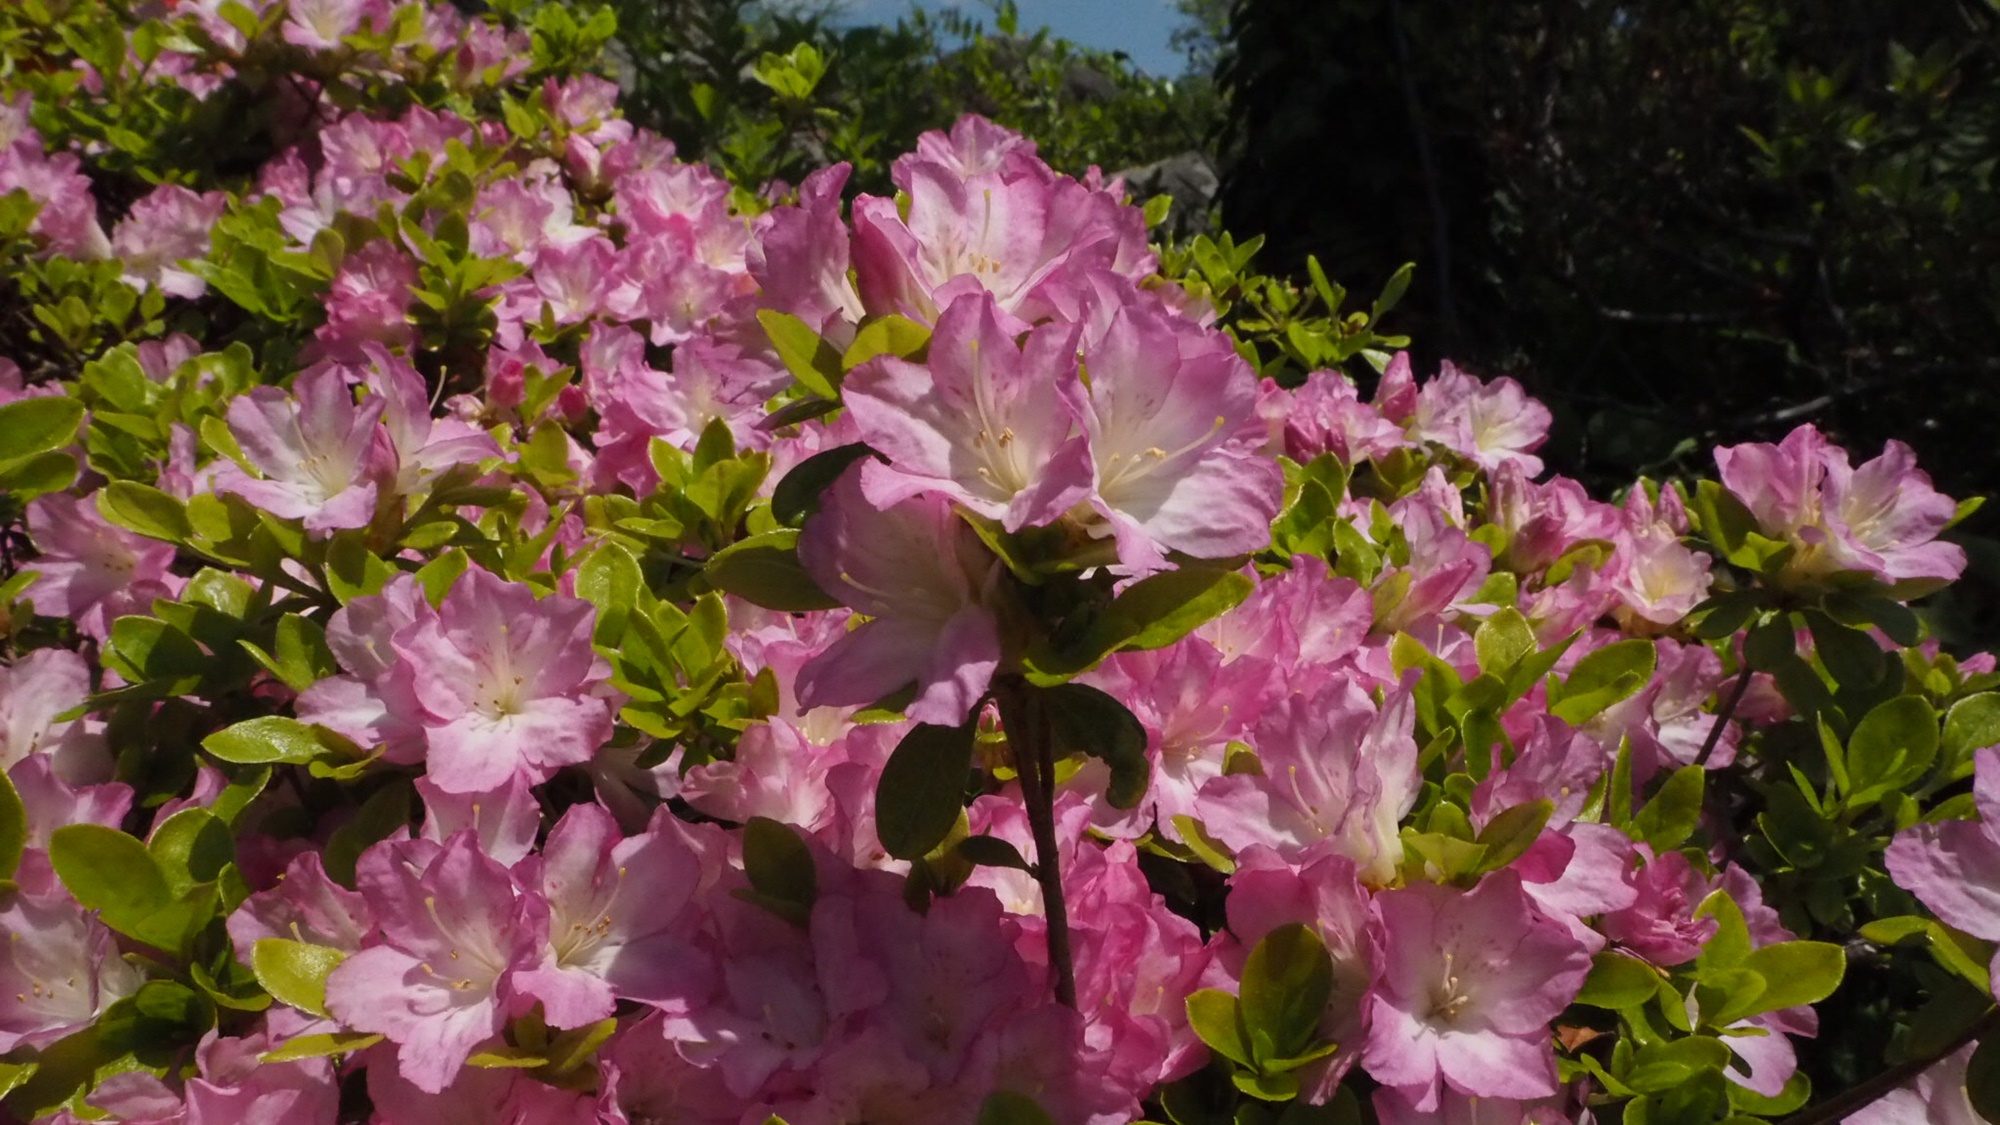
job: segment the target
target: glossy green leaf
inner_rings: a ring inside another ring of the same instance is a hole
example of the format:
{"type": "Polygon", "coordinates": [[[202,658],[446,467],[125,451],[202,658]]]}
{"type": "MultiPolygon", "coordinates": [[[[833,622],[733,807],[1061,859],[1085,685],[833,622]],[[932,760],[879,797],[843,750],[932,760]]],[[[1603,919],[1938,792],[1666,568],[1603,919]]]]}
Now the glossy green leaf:
{"type": "Polygon", "coordinates": [[[1755,972],[1764,978],[1766,989],[1752,1009],[1743,1013],[1743,1017],[1820,1001],[1833,993],[1843,980],[1846,967],[1846,952],[1841,945],[1812,941],[1791,941],[1764,946],[1750,952],[1741,963],[1742,967],[1755,972]]]}
{"type": "Polygon", "coordinates": [[[1655,853],[1676,849],[1686,842],[1697,826],[1702,811],[1706,771],[1704,767],[1690,765],[1675,770],[1634,818],[1632,826],[1635,837],[1649,845],[1655,853]]]}
{"type": "Polygon", "coordinates": [[[269,1063],[280,1063],[347,1053],[363,1050],[383,1040],[384,1035],[347,1032],[300,1036],[289,1040],[279,1047],[260,1056],[259,1061],[269,1063]]]}
{"type": "Polygon", "coordinates": [[[1047,719],[1058,757],[1078,753],[1105,760],[1111,771],[1107,799],[1114,808],[1131,809],[1144,797],[1150,778],[1150,763],[1145,753],[1147,738],[1145,728],[1124,704],[1099,689],[1075,682],[1034,690],[1034,704],[1047,719]]]}
{"type": "Polygon", "coordinates": [[[766,817],[753,817],[744,826],[743,844],[744,870],[757,901],[797,924],[804,925],[817,898],[817,874],[811,850],[792,827],[766,817]]]}
{"type": "Polygon", "coordinates": [[[840,356],[817,332],[797,316],[772,309],[759,309],[757,317],[787,370],[810,392],[826,399],[838,399],[839,384],[843,369],[840,356]]]}
{"type": "Polygon", "coordinates": [[[1243,1026],[1259,1059],[1281,1058],[1302,1053],[1315,1037],[1318,1026],[1333,993],[1332,964],[1324,943],[1310,927],[1296,923],[1279,927],[1263,937],[1250,952],[1242,972],[1240,998],[1243,1026]],[[1271,1049],[1260,1049],[1267,1041],[1271,1049]]]}
{"type": "Polygon", "coordinates": [[[18,400],[0,407],[0,461],[20,460],[67,445],[72,441],[86,409],[80,400],[64,396],[40,396],[18,400]]]}
{"type": "Polygon", "coordinates": [[[820,589],[798,560],[796,530],[782,529],[748,537],[721,550],[708,560],[703,574],[714,587],[763,607],[788,612],[804,612],[838,607],[841,603],[820,589]]]}
{"type": "Polygon", "coordinates": [[[265,716],[243,721],[207,736],[202,742],[203,748],[220,760],[241,764],[262,764],[266,763],[305,764],[325,753],[327,748],[316,728],[297,720],[281,716],[265,716]]]}
{"type": "Polygon", "coordinates": [[[194,530],[182,501],[158,489],[133,481],[118,480],[111,483],[98,493],[97,502],[100,512],[111,522],[143,536],[175,543],[187,542],[193,536],[194,530]]]}
{"type": "Polygon", "coordinates": [[[1591,969],[1575,1002],[1616,1011],[1643,1005],[1652,999],[1658,991],[1662,978],[1659,972],[1639,959],[1606,949],[1593,956],[1591,969]]]}
{"type": "Polygon", "coordinates": [[[328,1018],[325,995],[327,976],[346,959],[347,954],[338,949],[292,940],[268,938],[257,940],[252,950],[251,967],[259,983],[278,1001],[312,1014],[328,1018]]]}
{"type": "Polygon", "coordinates": [[[883,768],[876,790],[877,833],[887,853],[899,859],[919,859],[937,847],[951,831],[965,805],[965,795],[975,740],[975,727],[970,724],[954,727],[918,723],[904,736],[883,768]]]}
{"type": "Polygon", "coordinates": [[[794,466],[776,485],[772,497],[772,514],[784,525],[798,527],[817,510],[822,493],[852,465],[870,455],[873,451],[863,443],[851,443],[817,453],[794,466]]]}
{"type": "Polygon", "coordinates": [[[26,811],[19,794],[5,770],[0,770],[0,881],[11,879],[16,872],[24,854],[27,835],[26,811]]]}
{"type": "Polygon", "coordinates": [[[1252,1052],[1244,1030],[1238,997],[1213,989],[1203,989],[1188,995],[1186,1006],[1190,1026],[1203,1043],[1224,1057],[1244,1066],[1254,1066],[1252,1052]]]}
{"type": "Polygon", "coordinates": [[[916,355],[926,347],[932,335],[930,328],[897,314],[888,314],[869,321],[859,329],[853,342],[841,356],[840,364],[842,371],[850,371],[861,364],[883,355],[907,358],[916,355]]]}
{"type": "Polygon", "coordinates": [[[1871,710],[1859,723],[1846,743],[1846,763],[1851,785],[1848,800],[1850,807],[1864,807],[1887,793],[1904,788],[1925,775],[1936,757],[1939,739],[1938,717],[1927,701],[1917,695],[1895,696],[1871,710]]]}

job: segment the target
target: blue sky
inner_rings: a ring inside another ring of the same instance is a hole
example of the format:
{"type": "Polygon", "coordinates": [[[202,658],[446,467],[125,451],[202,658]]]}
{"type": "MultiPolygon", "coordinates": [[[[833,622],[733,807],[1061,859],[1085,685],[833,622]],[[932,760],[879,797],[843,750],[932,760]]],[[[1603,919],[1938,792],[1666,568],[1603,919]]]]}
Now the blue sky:
{"type": "MultiPolygon", "coordinates": [[[[1184,68],[1184,59],[1167,45],[1169,36],[1181,20],[1170,0],[1017,0],[1023,32],[1046,25],[1058,36],[1092,48],[1125,51],[1139,68],[1160,77],[1178,76],[1184,68]]],[[[912,0],[844,0],[844,19],[856,23],[889,22],[912,7],[912,0]]],[[[952,5],[992,27],[992,8],[975,0],[918,0],[917,6],[933,11],[952,5]]]]}

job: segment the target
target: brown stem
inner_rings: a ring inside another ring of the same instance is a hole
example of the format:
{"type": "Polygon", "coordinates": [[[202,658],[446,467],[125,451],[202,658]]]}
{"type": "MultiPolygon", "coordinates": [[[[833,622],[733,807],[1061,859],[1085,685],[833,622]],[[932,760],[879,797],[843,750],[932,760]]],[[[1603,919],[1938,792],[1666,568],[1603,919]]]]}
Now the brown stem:
{"type": "Polygon", "coordinates": [[[1909,1060],[1888,1069],[1828,1100],[1783,1120],[1779,1125],[1832,1125],[1903,1085],[1965,1045],[2000,1027],[2000,1009],[1993,1009],[1945,1046],[1926,1056],[1909,1060]]]}
{"type": "Polygon", "coordinates": [[[996,694],[1009,746],[1019,778],[1036,850],[1034,871],[1042,893],[1047,929],[1047,947],[1056,1001],[1073,1009],[1077,1005],[1065,900],[1061,883],[1059,848],[1055,831],[1053,801],[1055,775],[1051,741],[1045,719],[1029,700],[1025,684],[1012,679],[999,685],[996,694]]]}
{"type": "Polygon", "coordinates": [[[1712,754],[1736,709],[1748,688],[1753,670],[1746,658],[1730,694],[1716,715],[1716,722],[1708,734],[1693,764],[1697,766],[1704,766],[1712,754]]]}

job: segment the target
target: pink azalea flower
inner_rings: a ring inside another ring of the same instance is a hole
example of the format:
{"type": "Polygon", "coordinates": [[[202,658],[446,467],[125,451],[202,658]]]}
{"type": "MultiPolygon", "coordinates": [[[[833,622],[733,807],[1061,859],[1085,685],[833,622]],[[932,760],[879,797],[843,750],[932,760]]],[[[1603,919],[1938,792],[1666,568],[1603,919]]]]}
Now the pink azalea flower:
{"type": "Polygon", "coordinates": [[[37,894],[25,888],[0,897],[0,995],[10,998],[0,1009],[0,1055],[22,1046],[40,1048],[94,1022],[110,1004],[136,991],[143,979],[139,971],[120,957],[111,931],[60,888],[37,894]]]}
{"type": "Polygon", "coordinates": [[[1310,926],[1328,950],[1333,968],[1333,991],[1319,1023],[1319,1035],[1340,1045],[1326,1060],[1312,1064],[1301,1075],[1301,1095],[1312,1104],[1324,1104],[1356,1061],[1367,1038],[1369,1008],[1367,1002],[1377,956],[1370,942],[1371,913],[1368,893],[1357,880],[1354,862],[1323,845],[1314,848],[1294,866],[1266,847],[1252,847],[1241,853],[1227,904],[1230,935],[1219,942],[1217,954],[1233,978],[1240,976],[1244,960],[1259,941],[1274,930],[1294,923],[1310,926]]]}
{"type": "Polygon", "coordinates": [[[1902,1086],[1847,1115],[1843,1125],[1972,1125],[1982,1125],[1987,1120],[1972,1105],[1968,1091],[1970,1078],[1969,1063],[1978,1044],[1971,1043],[1933,1064],[1902,1086]]]}
{"type": "Polygon", "coordinates": [[[437,1094],[448,1086],[477,1046],[501,1030],[512,995],[511,976],[536,964],[549,936],[549,906],[537,896],[520,894],[505,868],[480,852],[474,835],[464,832],[440,849],[423,841],[377,845],[363,856],[357,872],[362,892],[375,909],[379,942],[346,959],[327,977],[327,1007],[346,1027],[382,1034],[397,1045],[397,1070],[418,1089],[437,1094]]]}
{"type": "Polygon", "coordinates": [[[1376,895],[1374,945],[1380,975],[1369,1000],[1370,1022],[1362,1063],[1383,1085],[1400,1088],[1419,1113],[1437,1110],[1442,1086],[1473,1097],[1538,1098],[1555,1094],[1558,1085],[1549,1022],[1575,998],[1590,967],[1589,952],[1562,924],[1540,915],[1512,873],[1491,874],[1469,893],[1425,882],[1376,895]]]}
{"type": "Polygon", "coordinates": [[[1599,923],[1605,935],[1617,944],[1660,967],[1673,967],[1693,960],[1719,927],[1714,917],[1696,918],[1692,914],[1709,892],[1709,877],[1697,870],[1681,852],[1669,851],[1651,856],[1635,876],[1639,893],[1632,906],[1606,915],[1599,923]]]}
{"type": "Polygon", "coordinates": [[[390,239],[379,239],[368,243],[346,256],[326,293],[326,322],[317,330],[307,355],[323,355],[344,360],[358,359],[362,344],[373,342],[395,347],[407,347],[415,341],[414,330],[407,317],[412,291],[419,279],[416,262],[390,239]]]}
{"type": "Polygon", "coordinates": [[[223,192],[194,193],[183,187],[163,184],[135,202],[125,218],[114,228],[111,239],[113,253],[126,268],[121,280],[139,290],[155,285],[168,295],[191,299],[206,293],[206,281],[178,265],[183,260],[205,258],[209,250],[211,231],[225,210],[229,197],[223,192]]]}
{"type": "MultiPolygon", "coordinates": [[[[2000,747],[1988,747],[1975,753],[1974,792],[1979,819],[1920,823],[1897,834],[1886,851],[1885,864],[1896,884],[1916,895],[1920,901],[1946,923],[1977,937],[2000,941],[2000,747]]],[[[2000,975],[2000,955],[1995,955],[1993,969],[2000,975]]]]}
{"type": "Polygon", "coordinates": [[[482,852],[510,869],[534,851],[542,826],[542,808],[527,780],[517,774],[495,791],[460,793],[443,790],[430,777],[419,777],[414,784],[424,803],[424,817],[420,837],[442,845],[463,830],[475,833],[482,852]]]}
{"type": "Polygon", "coordinates": [[[1167,550],[1202,558],[1220,558],[1252,552],[1269,543],[1269,524],[1277,514],[1283,491],[1282,472],[1256,450],[1256,378],[1224,337],[1129,301],[1112,313],[1104,332],[1086,334],[1083,359],[1089,380],[1064,383],[1059,388],[1081,420],[1096,468],[1095,490],[1088,502],[1103,522],[1093,533],[1114,536],[1121,562],[1134,574],[1164,569],[1167,550]]]}
{"type": "Polygon", "coordinates": [[[1956,579],[1965,567],[1964,549],[1936,538],[1957,512],[1955,502],[1935,491],[1907,445],[1891,440],[1879,456],[1853,469],[1845,451],[1827,442],[1814,427],[1804,424],[1777,445],[1753,443],[1715,450],[1721,482],[1752,511],[1765,535],[1795,543],[1799,549],[1786,565],[1786,574],[1808,582],[1844,572],[1864,575],[1886,584],[1910,582],[1918,593],[1956,579]]]}
{"type": "Polygon", "coordinates": [[[249,896],[228,919],[227,928],[240,960],[250,963],[256,941],[273,938],[318,945],[350,953],[359,952],[374,925],[374,913],[366,896],[339,886],[327,875],[318,852],[306,851],[294,858],[276,886],[249,896]]]}
{"type": "Polygon", "coordinates": [[[1276,676],[1291,676],[1295,690],[1305,690],[1314,673],[1341,663],[1357,651],[1367,638],[1374,621],[1373,598],[1351,579],[1333,576],[1325,560],[1309,555],[1294,556],[1290,571],[1261,579],[1249,598],[1225,614],[1204,625],[1197,631],[1222,653],[1227,664],[1249,656],[1268,665],[1276,676]]]}
{"type": "Polygon", "coordinates": [[[393,647],[394,637],[421,622],[434,620],[437,615],[413,575],[403,574],[391,579],[377,595],[359,596],[334,613],[328,622],[324,639],[346,673],[316,682],[298,697],[296,708],[301,721],[324,725],[366,748],[382,747],[386,760],[406,765],[421,761],[424,749],[424,716],[414,690],[414,678],[393,647]]]}
{"type": "Polygon", "coordinates": [[[1383,417],[1376,408],[1360,401],[1357,389],[1346,377],[1335,371],[1315,371],[1296,389],[1288,392],[1274,383],[1266,384],[1259,398],[1259,413],[1270,419],[1274,432],[1279,435],[1281,452],[1302,465],[1327,452],[1350,466],[1383,457],[1408,444],[1401,427],[1383,417]]]}
{"type": "Polygon", "coordinates": [[[93,501],[53,492],[30,503],[27,520],[40,555],[28,566],[40,575],[27,591],[40,615],[71,618],[85,634],[101,641],[108,638],[111,623],[120,616],[150,613],[153,599],[176,597],[185,580],[169,572],[178,550],[171,544],[139,536],[105,520],[93,501]]]}
{"type": "Polygon", "coordinates": [[[56,773],[52,754],[35,754],[17,762],[5,772],[21,801],[26,818],[23,856],[13,879],[29,892],[42,893],[58,891],[60,886],[46,852],[53,830],[73,823],[120,827],[133,802],[132,788],[119,782],[73,786],[56,773]]]}
{"type": "Polygon", "coordinates": [[[1686,529],[1686,516],[1677,492],[1671,487],[1663,488],[1657,511],[1642,481],[1628,495],[1614,553],[1606,569],[1610,585],[1622,604],[1623,620],[1635,619],[1660,626],[1675,624],[1706,597],[1712,583],[1709,557],[1685,547],[1679,539],[1686,529]]]}
{"type": "Polygon", "coordinates": [[[811,173],[800,185],[798,205],[773,209],[758,221],[757,236],[747,249],[747,267],[760,286],[760,304],[799,316],[833,345],[842,349],[852,342],[857,325],[866,314],[849,273],[849,233],[841,214],[841,192],[850,174],[850,165],[844,162],[811,173]]]}
{"type": "Polygon", "coordinates": [[[227,412],[230,427],[251,465],[262,475],[254,477],[232,462],[221,462],[214,477],[217,490],[233,493],[281,518],[301,518],[309,532],[324,532],[366,526],[374,515],[377,496],[376,476],[383,459],[379,422],[385,403],[375,395],[358,405],[337,368],[319,367],[301,374],[294,385],[296,398],[275,387],[256,387],[231,402],[227,412]]]}
{"type": "Polygon", "coordinates": [[[1263,844],[1286,858],[1296,858],[1324,839],[1334,852],[1355,862],[1364,881],[1378,886],[1391,882],[1403,855],[1398,822],[1413,806],[1422,783],[1414,738],[1414,706],[1409,688],[1398,688],[1383,701],[1379,709],[1354,683],[1335,681],[1314,696],[1291,696],[1265,713],[1251,737],[1263,772],[1226,775],[1204,784],[1197,799],[1202,821],[1213,837],[1234,849],[1263,844]]]}
{"type": "Polygon", "coordinates": [[[539,784],[561,767],[585,762],[612,736],[611,702],[594,694],[609,675],[608,665],[590,647],[595,610],[589,603],[558,593],[538,600],[528,588],[474,567],[461,577],[440,605],[438,615],[395,633],[390,647],[413,673],[413,688],[426,730],[428,776],[448,792],[482,792],[498,789],[516,775],[539,784]]]}
{"type": "Polygon", "coordinates": [[[524,885],[537,888],[550,907],[550,941],[537,966],[514,974],[513,987],[519,995],[541,1001],[550,1026],[560,1028],[578,1027],[612,1015],[618,999],[663,1003],[698,992],[711,969],[679,933],[686,925],[685,909],[700,880],[699,862],[672,833],[650,832],[622,839],[612,815],[595,805],[574,805],[554,826],[541,854],[518,865],[515,873],[524,885]]]}
{"type": "Polygon", "coordinates": [[[885,356],[850,373],[841,393],[865,440],[891,463],[864,471],[862,486],[871,503],[886,508],[922,491],[944,495],[1011,530],[1051,524],[1092,493],[1092,452],[1076,429],[1069,386],[1078,383],[1076,331],[1053,324],[1034,331],[1020,347],[1002,325],[998,307],[990,294],[978,293],[957,300],[940,317],[923,365],[885,356]]]}
{"type": "Polygon", "coordinates": [[[847,634],[800,669],[797,698],[803,707],[871,704],[915,680],[919,693],[905,710],[913,720],[950,725],[962,723],[985,692],[1002,656],[997,618],[982,600],[1000,567],[941,495],[915,496],[885,510],[874,507],[863,494],[860,466],[855,466],[826,491],[820,510],[808,520],[798,543],[801,562],[820,588],[873,619],[847,634]]]}
{"type": "Polygon", "coordinates": [[[1095,802],[1095,826],[1119,837],[1136,837],[1154,828],[1171,841],[1182,839],[1172,819],[1180,815],[1199,817],[1198,794],[1204,784],[1222,776],[1229,742],[1246,738],[1252,725],[1284,688],[1283,676],[1264,660],[1252,659],[1225,663],[1222,653],[1204,639],[1190,638],[1161,650],[1116,654],[1083,680],[1125,702],[1145,728],[1152,778],[1142,802],[1130,810],[1114,810],[1097,798],[1104,794],[1105,766],[1093,759],[1067,786],[1095,802]]]}
{"type": "Polygon", "coordinates": [[[264,1032],[241,1038],[224,1038],[212,1031],[202,1041],[196,1053],[199,1075],[186,1081],[185,1095],[188,1125],[332,1125],[339,1115],[340,1091],[332,1066],[322,1057],[266,1064],[259,1057],[276,1045],[264,1032]]]}
{"type": "Polygon", "coordinates": [[[101,721],[83,718],[58,721],[57,716],[85,702],[92,690],[89,665],[82,656],[64,649],[39,649],[27,653],[10,665],[0,666],[0,770],[9,770],[31,756],[45,755],[54,774],[67,784],[78,785],[110,780],[113,762],[101,721]]]}

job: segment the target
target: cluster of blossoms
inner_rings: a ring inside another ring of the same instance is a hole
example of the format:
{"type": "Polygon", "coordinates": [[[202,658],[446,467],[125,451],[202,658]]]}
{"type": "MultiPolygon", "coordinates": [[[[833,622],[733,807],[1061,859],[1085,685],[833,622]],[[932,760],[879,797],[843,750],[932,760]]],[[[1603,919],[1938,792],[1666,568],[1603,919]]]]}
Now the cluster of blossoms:
{"type": "Polygon", "coordinates": [[[388,0],[185,2],[154,12],[146,81],[209,100],[259,66],[296,66],[294,136],[243,182],[151,188],[105,231],[86,166],[101,150],[44,136],[28,90],[0,102],[0,194],[20,203],[24,265],[113,259],[111,282],[162,303],[159,328],[57,366],[0,362],[0,470],[33,548],[0,588],[0,1121],[698,1123],[1249,1121],[1275,1103],[1367,1109],[1379,1121],[1712,1123],[1788,1115],[1816,1096],[1802,1058],[1857,932],[1897,960],[1903,938],[1939,949],[1938,1012],[1905,1039],[1954,1047],[1854,1121],[1969,1120],[1970,1038],[1992,1026],[1987,942],[2000,942],[2000,680],[1991,657],[1944,657],[1905,604],[1959,577],[1965,553],[1938,535],[1960,515],[1896,444],[1859,467],[1815,429],[1715,451],[1719,482],[1634,484],[1610,504],[1543,466],[1551,414],[1514,384],[1371,351],[1372,368],[1274,379],[1195,287],[1169,276],[1119,181],[1058,174],[1022,136],[968,117],[895,163],[897,197],[844,200],[845,166],[750,195],[619,117],[609,82],[553,72],[546,35],[388,0]],[[228,340],[196,338],[218,310],[262,326],[228,340]]]}

